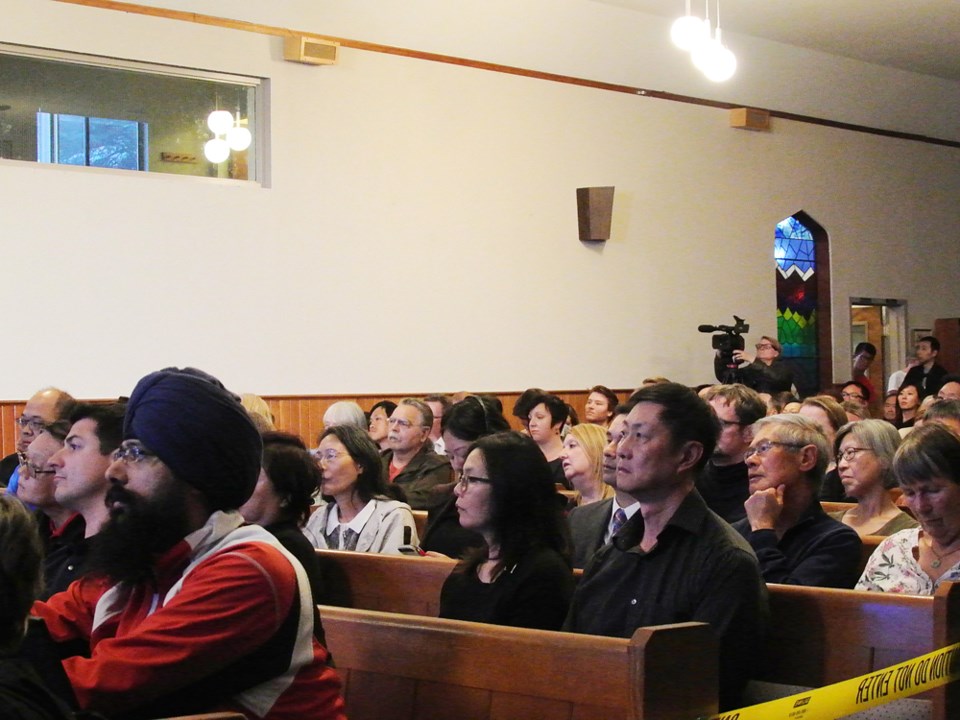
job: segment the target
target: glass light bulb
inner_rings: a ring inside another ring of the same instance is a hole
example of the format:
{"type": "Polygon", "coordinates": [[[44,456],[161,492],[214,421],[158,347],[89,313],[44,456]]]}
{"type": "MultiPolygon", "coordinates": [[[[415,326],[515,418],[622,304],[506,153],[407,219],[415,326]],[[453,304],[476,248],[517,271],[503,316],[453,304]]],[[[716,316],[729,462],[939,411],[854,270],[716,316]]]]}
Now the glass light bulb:
{"type": "Polygon", "coordinates": [[[730,79],[736,71],[737,63],[735,55],[727,48],[718,42],[711,59],[711,64],[702,70],[706,77],[713,82],[722,82],[730,79]]]}
{"type": "Polygon", "coordinates": [[[210,113],[207,120],[208,128],[216,135],[223,135],[233,126],[234,122],[232,114],[228,111],[224,110],[218,110],[210,113]]]}
{"type": "Polygon", "coordinates": [[[225,139],[231,149],[235,151],[242,151],[248,149],[252,142],[252,135],[249,129],[238,125],[231,128],[227,131],[225,139]]]}
{"type": "Polygon", "coordinates": [[[695,47],[708,38],[709,34],[709,28],[700,18],[690,15],[686,15],[675,20],[671,27],[671,40],[680,50],[692,51],[695,47]]]}
{"type": "Polygon", "coordinates": [[[230,147],[225,139],[215,138],[206,142],[204,146],[204,154],[208,161],[212,163],[218,164],[225,161],[230,156],[230,147]]]}

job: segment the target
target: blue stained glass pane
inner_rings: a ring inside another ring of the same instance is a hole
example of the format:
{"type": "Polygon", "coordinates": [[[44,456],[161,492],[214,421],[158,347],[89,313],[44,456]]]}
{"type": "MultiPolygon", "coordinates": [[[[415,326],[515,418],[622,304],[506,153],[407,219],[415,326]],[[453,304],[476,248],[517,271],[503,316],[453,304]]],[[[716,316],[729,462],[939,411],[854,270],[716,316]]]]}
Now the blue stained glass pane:
{"type": "Polygon", "coordinates": [[[788,273],[793,266],[805,276],[815,268],[815,252],[813,236],[807,228],[794,217],[789,217],[782,221],[776,226],[775,237],[775,261],[782,272],[788,273]]]}

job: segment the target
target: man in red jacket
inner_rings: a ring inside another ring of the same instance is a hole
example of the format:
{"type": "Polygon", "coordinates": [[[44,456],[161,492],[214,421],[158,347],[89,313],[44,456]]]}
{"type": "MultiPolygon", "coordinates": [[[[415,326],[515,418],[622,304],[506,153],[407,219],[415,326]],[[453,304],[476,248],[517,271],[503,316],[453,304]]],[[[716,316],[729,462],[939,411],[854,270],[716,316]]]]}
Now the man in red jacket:
{"type": "Polygon", "coordinates": [[[99,711],[113,718],[152,717],[224,710],[240,711],[248,717],[267,720],[344,719],[339,680],[328,664],[328,652],[314,639],[313,601],[304,569],[271,535],[257,526],[246,526],[236,509],[250,496],[260,469],[261,441],[240,402],[215,379],[198,370],[169,368],[144,377],[132,393],[124,420],[124,439],[106,473],[111,485],[106,498],[110,516],[90,551],[90,573],[47,602],[35,604],[34,613],[44,621],[52,639],[66,647],[79,640],[87,644],[88,653],[65,658],[62,663],[79,708],[99,711]]]}

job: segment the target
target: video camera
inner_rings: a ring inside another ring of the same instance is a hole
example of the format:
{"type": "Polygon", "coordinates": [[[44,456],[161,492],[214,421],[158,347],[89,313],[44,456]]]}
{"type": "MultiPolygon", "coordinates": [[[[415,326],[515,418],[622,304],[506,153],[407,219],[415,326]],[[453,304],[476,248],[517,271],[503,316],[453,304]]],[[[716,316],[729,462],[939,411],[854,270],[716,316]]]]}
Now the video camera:
{"type": "Polygon", "coordinates": [[[737,350],[743,350],[745,346],[743,335],[749,331],[749,325],[741,318],[734,315],[735,324],[731,326],[723,325],[698,325],[698,331],[702,333],[720,333],[712,335],[712,348],[718,351],[718,356],[716,364],[718,380],[724,383],[734,383],[738,381],[737,371],[739,363],[733,359],[733,352],[737,350]]]}

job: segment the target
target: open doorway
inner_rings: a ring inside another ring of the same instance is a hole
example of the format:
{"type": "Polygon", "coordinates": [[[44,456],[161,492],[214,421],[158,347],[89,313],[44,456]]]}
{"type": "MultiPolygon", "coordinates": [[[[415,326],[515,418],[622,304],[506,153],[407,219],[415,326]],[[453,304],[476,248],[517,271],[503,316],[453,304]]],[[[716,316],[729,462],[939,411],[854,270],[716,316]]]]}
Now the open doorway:
{"type": "Polygon", "coordinates": [[[893,372],[904,367],[906,360],[906,350],[908,339],[906,335],[906,305],[904,301],[893,299],[861,298],[850,298],[851,349],[855,348],[859,342],[869,342],[877,348],[877,355],[867,372],[879,398],[871,400],[871,408],[881,404],[886,390],[887,380],[893,372]]]}

